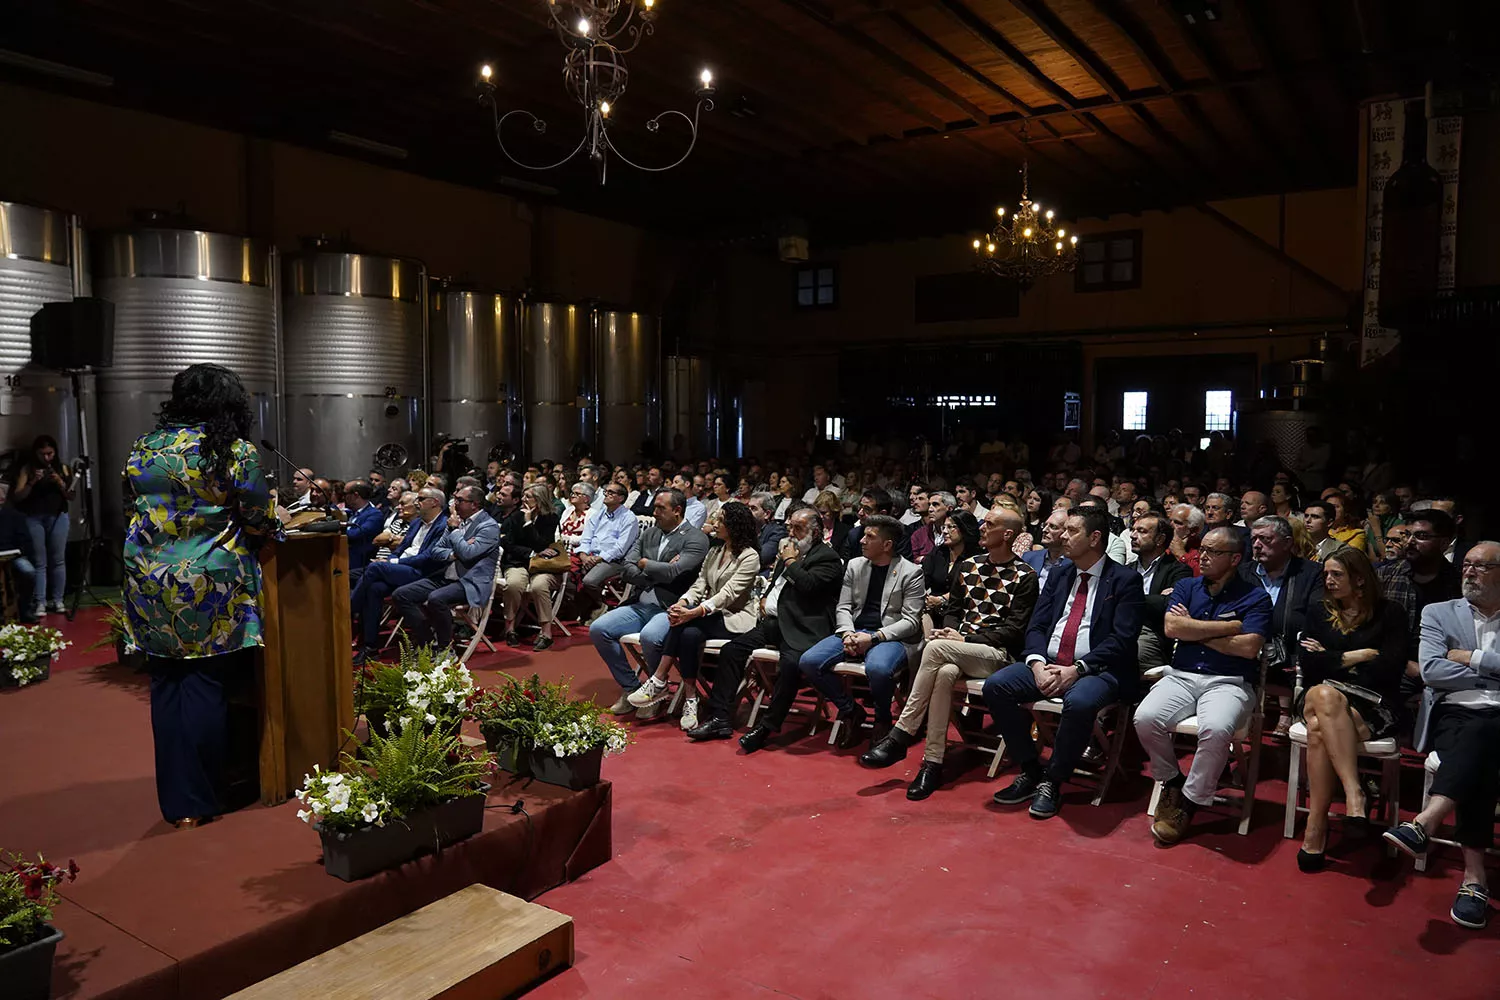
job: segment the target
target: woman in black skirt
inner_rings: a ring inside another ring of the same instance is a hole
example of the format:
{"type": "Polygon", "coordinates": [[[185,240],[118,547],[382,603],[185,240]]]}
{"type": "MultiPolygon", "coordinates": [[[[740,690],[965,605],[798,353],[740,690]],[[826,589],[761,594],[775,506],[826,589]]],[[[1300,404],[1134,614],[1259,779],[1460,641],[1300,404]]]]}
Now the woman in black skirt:
{"type": "Polygon", "coordinates": [[[1298,864],[1303,871],[1318,871],[1324,865],[1328,812],[1336,784],[1342,784],[1345,793],[1347,825],[1354,831],[1367,825],[1365,798],[1357,767],[1357,750],[1362,741],[1385,738],[1396,730],[1394,710],[1399,700],[1399,687],[1407,659],[1407,617],[1404,608],[1383,599],[1378,577],[1365,553],[1344,547],[1324,562],[1325,601],[1309,618],[1299,654],[1300,690],[1293,709],[1306,723],[1309,812],[1298,864]]]}

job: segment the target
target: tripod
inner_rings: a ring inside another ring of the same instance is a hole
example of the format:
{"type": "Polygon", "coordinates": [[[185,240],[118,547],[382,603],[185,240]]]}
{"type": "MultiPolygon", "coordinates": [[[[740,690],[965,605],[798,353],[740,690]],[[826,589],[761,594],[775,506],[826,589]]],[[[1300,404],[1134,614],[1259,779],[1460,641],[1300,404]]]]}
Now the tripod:
{"type": "MultiPolygon", "coordinates": [[[[88,428],[82,396],[82,369],[71,368],[66,370],[71,382],[76,416],[80,434],[80,446],[84,451],[75,462],[75,470],[81,474],[84,534],[83,558],[80,578],[66,601],[66,619],[71,623],[75,618],[85,591],[96,605],[105,603],[91,587],[96,550],[106,541],[97,534],[92,483],[92,461],[87,454],[87,438],[88,428]]],[[[113,552],[114,559],[123,567],[123,560],[119,552],[113,552]]]]}

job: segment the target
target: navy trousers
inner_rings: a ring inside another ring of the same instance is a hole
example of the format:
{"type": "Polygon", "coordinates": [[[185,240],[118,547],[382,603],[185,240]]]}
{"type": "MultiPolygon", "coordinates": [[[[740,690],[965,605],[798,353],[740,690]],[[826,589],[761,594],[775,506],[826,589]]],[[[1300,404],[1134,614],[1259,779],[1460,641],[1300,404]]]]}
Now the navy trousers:
{"type": "Polygon", "coordinates": [[[229,749],[228,718],[230,693],[253,682],[255,649],[249,648],[218,656],[189,659],[149,657],[151,717],[154,742],[158,803],[166,821],[217,816],[224,811],[224,771],[229,749]]]}
{"type": "MultiPolygon", "coordinates": [[[[1055,737],[1053,752],[1046,768],[1046,778],[1059,783],[1069,780],[1088,745],[1098,712],[1119,700],[1119,682],[1111,673],[1103,673],[1080,678],[1063,695],[1063,710],[1055,737]]],[[[1034,767],[1040,755],[1031,735],[1032,715],[1020,706],[1042,700],[1030,667],[1024,663],[1014,663],[997,671],[988,678],[983,687],[983,698],[1006,744],[1006,751],[1023,770],[1034,767]]]]}
{"type": "Polygon", "coordinates": [[[421,579],[422,575],[413,567],[391,562],[374,562],[366,568],[351,595],[351,611],[360,621],[362,646],[366,649],[376,649],[379,645],[379,627],[384,600],[398,588],[421,579]]]}

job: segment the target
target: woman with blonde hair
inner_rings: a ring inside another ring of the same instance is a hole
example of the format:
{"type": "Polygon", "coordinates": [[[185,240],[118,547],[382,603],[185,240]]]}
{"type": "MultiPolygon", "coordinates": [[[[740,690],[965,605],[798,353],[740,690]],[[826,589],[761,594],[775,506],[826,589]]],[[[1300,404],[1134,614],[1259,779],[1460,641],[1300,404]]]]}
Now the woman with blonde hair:
{"type": "Polygon", "coordinates": [[[1401,682],[1407,658],[1408,628],[1405,608],[1383,598],[1379,578],[1363,551],[1345,547],[1328,556],[1323,564],[1325,599],[1309,616],[1298,657],[1299,687],[1293,711],[1304,719],[1307,730],[1308,818],[1297,866],[1304,872],[1321,871],[1325,860],[1328,813],[1336,784],[1342,784],[1345,795],[1345,826],[1350,832],[1361,833],[1368,827],[1365,795],[1356,760],[1360,742],[1384,738],[1395,732],[1401,682]]]}
{"type": "Polygon", "coordinates": [[[834,544],[836,531],[840,523],[843,510],[843,506],[836,492],[831,489],[825,489],[817,495],[812,505],[819,513],[821,517],[823,532],[823,541],[827,544],[834,544]]]}
{"type": "Polygon", "coordinates": [[[1317,561],[1317,545],[1313,541],[1305,523],[1304,515],[1298,511],[1293,511],[1286,519],[1291,526],[1293,543],[1293,553],[1298,557],[1312,561],[1317,561]]]}
{"type": "MultiPolygon", "coordinates": [[[[530,572],[531,558],[545,551],[553,551],[558,531],[559,519],[554,511],[552,491],[546,483],[538,481],[526,487],[522,494],[520,510],[521,524],[512,530],[509,537],[503,539],[505,633],[507,642],[512,645],[521,644],[514,625],[523,595],[529,599],[541,629],[532,646],[534,651],[542,651],[552,646],[552,595],[561,584],[561,574],[557,572],[530,572]]],[[[513,514],[505,523],[512,523],[513,514]]]]}

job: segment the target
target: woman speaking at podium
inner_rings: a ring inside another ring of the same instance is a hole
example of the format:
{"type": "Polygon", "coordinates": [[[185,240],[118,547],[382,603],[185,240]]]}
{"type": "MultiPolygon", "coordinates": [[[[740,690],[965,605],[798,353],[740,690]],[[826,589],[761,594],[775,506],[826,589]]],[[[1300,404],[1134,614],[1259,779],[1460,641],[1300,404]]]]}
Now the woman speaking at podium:
{"type": "Polygon", "coordinates": [[[253,648],[262,644],[261,577],[256,551],[263,540],[280,532],[256,447],[248,440],[253,421],[248,394],[236,373],[216,364],[196,364],[175,375],[171,398],[161,406],[156,429],[136,439],[123,474],[129,521],[124,546],[124,599],[132,645],[148,656],[158,799],[164,818],[180,828],[193,827],[224,812],[223,781],[228,745],[228,693],[253,682],[253,648]]]}

